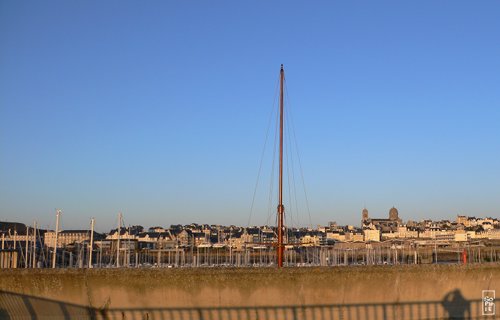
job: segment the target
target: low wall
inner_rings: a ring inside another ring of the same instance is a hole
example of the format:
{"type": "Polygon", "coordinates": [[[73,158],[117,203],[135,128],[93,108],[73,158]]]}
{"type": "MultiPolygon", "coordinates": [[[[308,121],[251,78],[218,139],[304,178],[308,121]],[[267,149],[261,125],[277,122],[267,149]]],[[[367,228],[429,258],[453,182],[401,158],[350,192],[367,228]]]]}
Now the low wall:
{"type": "Polygon", "coordinates": [[[495,290],[500,295],[500,266],[491,264],[470,266],[450,265],[387,266],[321,268],[249,269],[121,269],[67,270],[35,269],[0,270],[0,319],[22,319],[27,318],[40,319],[46,316],[58,315],[62,318],[109,319],[309,319],[425,319],[448,318],[482,318],[482,290],[495,290]]]}

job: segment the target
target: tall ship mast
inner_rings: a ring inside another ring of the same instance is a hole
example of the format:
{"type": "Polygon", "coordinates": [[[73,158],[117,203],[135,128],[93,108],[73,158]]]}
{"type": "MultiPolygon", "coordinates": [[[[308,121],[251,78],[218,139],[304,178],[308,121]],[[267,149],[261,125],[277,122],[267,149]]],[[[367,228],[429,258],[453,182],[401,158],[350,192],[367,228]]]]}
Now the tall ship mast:
{"type": "Polygon", "coordinates": [[[284,217],[285,209],[283,203],[283,140],[284,118],[284,96],[283,92],[284,82],[284,69],[283,64],[281,64],[280,77],[280,130],[279,153],[279,179],[277,215],[278,221],[278,230],[277,253],[277,260],[278,268],[283,267],[284,243],[283,244],[284,226],[284,217]]]}

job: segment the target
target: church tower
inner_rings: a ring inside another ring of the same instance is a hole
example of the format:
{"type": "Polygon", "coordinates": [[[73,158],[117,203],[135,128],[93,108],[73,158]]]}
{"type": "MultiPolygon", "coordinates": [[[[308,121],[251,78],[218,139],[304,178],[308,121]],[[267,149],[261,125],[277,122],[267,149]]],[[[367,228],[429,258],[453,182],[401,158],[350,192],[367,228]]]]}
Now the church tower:
{"type": "Polygon", "coordinates": [[[361,224],[362,228],[364,224],[368,219],[369,221],[369,214],[367,209],[365,207],[362,211],[362,219],[361,224]]]}
{"type": "Polygon", "coordinates": [[[394,207],[392,207],[389,212],[389,220],[396,221],[400,220],[399,219],[399,215],[398,210],[394,207]]]}

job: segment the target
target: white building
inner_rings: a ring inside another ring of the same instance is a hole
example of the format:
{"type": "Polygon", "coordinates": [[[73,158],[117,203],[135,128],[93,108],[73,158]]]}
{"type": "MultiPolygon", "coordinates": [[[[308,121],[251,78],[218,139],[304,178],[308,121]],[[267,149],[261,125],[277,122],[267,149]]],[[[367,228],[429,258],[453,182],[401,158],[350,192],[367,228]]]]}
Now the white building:
{"type": "MultiPolygon", "coordinates": [[[[64,230],[59,232],[57,238],[57,247],[63,247],[70,244],[77,243],[81,243],[85,241],[90,241],[90,230],[64,230]]],[[[55,231],[47,231],[44,236],[44,245],[53,249],[54,245],[56,235],[55,231]]]]}
{"type": "Polygon", "coordinates": [[[364,231],[364,241],[367,242],[371,241],[380,242],[380,230],[367,229],[365,230],[364,231]]]}

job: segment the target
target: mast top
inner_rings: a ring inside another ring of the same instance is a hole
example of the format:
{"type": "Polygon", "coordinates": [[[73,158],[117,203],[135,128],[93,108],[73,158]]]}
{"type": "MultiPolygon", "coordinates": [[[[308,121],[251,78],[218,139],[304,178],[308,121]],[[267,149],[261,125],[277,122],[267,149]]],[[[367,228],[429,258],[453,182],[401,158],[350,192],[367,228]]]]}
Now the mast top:
{"type": "Polygon", "coordinates": [[[284,68],[283,64],[281,64],[281,70],[285,69],[284,68]]]}

